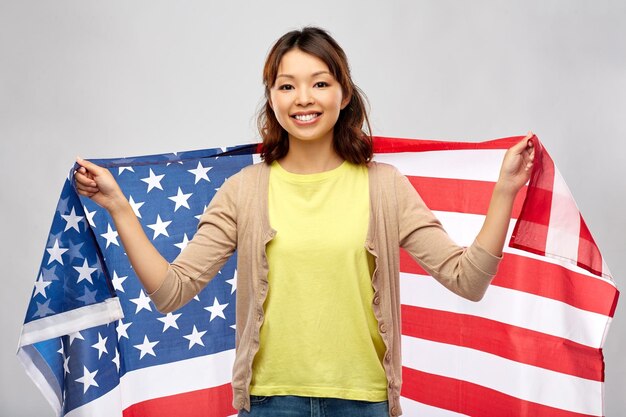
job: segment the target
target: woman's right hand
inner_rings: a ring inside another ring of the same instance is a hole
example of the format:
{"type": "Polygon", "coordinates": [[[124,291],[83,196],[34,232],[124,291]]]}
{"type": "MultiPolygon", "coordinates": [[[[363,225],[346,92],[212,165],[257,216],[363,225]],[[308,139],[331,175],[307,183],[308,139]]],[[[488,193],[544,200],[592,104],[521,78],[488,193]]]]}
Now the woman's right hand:
{"type": "Polygon", "coordinates": [[[111,213],[123,205],[127,204],[127,200],[113,176],[108,169],[103,168],[89,161],[77,158],[77,162],[81,167],[75,171],[76,188],[79,194],[90,198],[99,205],[111,213]]]}

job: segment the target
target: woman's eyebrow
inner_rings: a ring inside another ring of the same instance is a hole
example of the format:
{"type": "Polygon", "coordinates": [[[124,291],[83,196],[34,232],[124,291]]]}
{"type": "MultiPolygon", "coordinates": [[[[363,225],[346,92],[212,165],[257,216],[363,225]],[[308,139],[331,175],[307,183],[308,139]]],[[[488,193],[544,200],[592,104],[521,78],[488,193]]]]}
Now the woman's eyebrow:
{"type": "MultiPolygon", "coordinates": [[[[322,70],[324,71],[318,71],[311,74],[312,77],[314,77],[325,74],[328,75],[333,75],[328,71],[322,70]]],[[[277,79],[282,77],[292,79],[296,78],[292,75],[290,74],[278,74],[276,77],[277,79]]]]}

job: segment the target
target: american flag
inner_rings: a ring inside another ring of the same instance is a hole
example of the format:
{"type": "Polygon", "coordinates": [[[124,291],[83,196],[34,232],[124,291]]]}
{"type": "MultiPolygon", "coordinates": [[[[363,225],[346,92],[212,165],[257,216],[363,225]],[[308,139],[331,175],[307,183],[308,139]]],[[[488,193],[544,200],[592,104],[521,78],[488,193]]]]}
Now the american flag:
{"type": "MultiPolygon", "coordinates": [[[[404,253],[401,257],[401,285],[403,370],[402,407],[406,416],[602,416],[604,368],[602,348],[619,296],[614,281],[564,181],[545,149],[534,137],[538,152],[531,180],[517,198],[510,228],[510,241],[496,278],[481,303],[467,302],[444,289],[404,253]]],[[[207,287],[184,307],[166,315],[158,313],[133,273],[112,221],[105,210],[75,192],[70,171],[57,206],[21,334],[18,355],[28,373],[59,416],[147,416],[220,417],[234,415],[230,383],[235,341],[236,258],[231,259],[207,287]]],[[[259,161],[256,144],[237,147],[118,159],[92,160],[113,172],[150,239],[167,260],[173,260],[193,236],[200,216],[224,181],[243,167],[259,161]]],[[[522,138],[514,137],[479,143],[380,138],[375,138],[375,160],[393,164],[407,176],[452,237],[461,245],[469,245],[481,227],[505,150],[522,138]]]]}

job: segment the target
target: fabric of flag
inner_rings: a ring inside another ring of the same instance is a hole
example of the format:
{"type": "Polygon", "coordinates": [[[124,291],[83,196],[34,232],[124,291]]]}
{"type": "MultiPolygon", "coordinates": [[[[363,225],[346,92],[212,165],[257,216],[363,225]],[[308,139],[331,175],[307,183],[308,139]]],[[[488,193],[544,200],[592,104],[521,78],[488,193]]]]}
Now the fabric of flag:
{"type": "MultiPolygon", "coordinates": [[[[475,304],[450,293],[424,272],[405,252],[401,256],[401,289],[403,370],[402,405],[405,416],[603,416],[604,367],[602,348],[619,296],[609,271],[561,175],[540,142],[534,137],[537,154],[531,179],[516,200],[503,262],[483,301],[475,304]]],[[[74,191],[71,171],[57,206],[20,339],[18,354],[28,373],[58,414],[64,416],[149,416],[218,417],[234,415],[230,382],[235,342],[236,255],[195,299],[175,312],[164,315],[156,311],[131,268],[112,221],[106,211],[74,191]]],[[[166,259],[173,260],[193,236],[200,216],[221,184],[243,167],[259,161],[256,144],[227,149],[217,149],[120,159],[92,160],[112,171],[152,242],[166,259]]],[[[455,241],[469,246],[482,225],[504,154],[521,136],[479,143],[380,138],[375,138],[375,160],[395,165],[412,183],[455,241]]]]}

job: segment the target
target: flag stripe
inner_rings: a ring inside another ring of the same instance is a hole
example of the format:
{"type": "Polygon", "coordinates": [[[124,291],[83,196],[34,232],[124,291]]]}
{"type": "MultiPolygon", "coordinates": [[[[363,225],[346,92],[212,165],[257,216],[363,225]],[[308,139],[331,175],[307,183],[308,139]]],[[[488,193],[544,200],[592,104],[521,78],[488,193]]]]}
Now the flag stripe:
{"type": "Polygon", "coordinates": [[[215,387],[169,396],[156,398],[135,404],[124,410],[123,417],[169,417],[173,416],[180,417],[195,417],[199,416],[208,417],[224,417],[236,414],[236,410],[232,406],[232,385],[230,383],[215,387]]]}
{"type": "MultiPolygon", "coordinates": [[[[428,207],[434,211],[444,211],[486,215],[495,183],[494,182],[440,178],[409,176],[408,179],[420,195],[428,207]]],[[[523,187],[520,191],[515,200],[511,218],[516,219],[520,213],[526,193],[526,187],[523,187]]]]}
{"type": "MultiPolygon", "coordinates": [[[[400,402],[402,407],[403,416],[412,417],[417,417],[421,416],[428,417],[466,417],[467,415],[423,403],[407,397],[405,392],[403,391],[400,398],[400,402]]],[[[403,378],[405,374],[407,368],[403,368],[403,378]]],[[[413,393],[407,393],[411,395],[413,393]]]]}
{"type": "MultiPolygon", "coordinates": [[[[580,309],[612,317],[614,312],[613,306],[605,301],[616,297],[617,289],[608,282],[594,277],[572,271],[560,265],[543,262],[539,260],[511,253],[505,253],[503,259],[500,264],[492,285],[537,295],[559,301],[580,309]],[[545,277],[545,279],[536,279],[539,277],[545,277]]],[[[400,268],[402,272],[423,275],[428,275],[406,251],[402,250],[400,257],[400,268]]]]}
{"type": "MultiPolygon", "coordinates": [[[[419,371],[403,366],[403,383],[401,395],[417,402],[422,402],[441,409],[448,410],[456,414],[440,414],[441,417],[452,417],[458,415],[470,415],[476,417],[511,416],[540,417],[598,417],[603,414],[588,414],[569,411],[524,400],[508,395],[497,390],[481,386],[470,382],[419,371]]],[[[414,415],[406,413],[407,417],[414,415]]]]}
{"type": "MultiPolygon", "coordinates": [[[[461,380],[500,392],[512,397],[516,397],[516,401],[526,401],[582,414],[602,415],[602,383],[575,377],[516,362],[477,350],[410,337],[402,336],[402,351],[416,352],[403,360],[403,365],[412,369],[457,380],[461,380]]],[[[498,400],[487,396],[467,400],[489,404],[498,400]],[[484,398],[490,398],[487,403],[484,398]]],[[[510,404],[512,410],[520,410],[520,404],[510,404]]],[[[492,413],[491,415],[507,415],[500,413],[492,413]]],[[[433,404],[428,401],[422,401],[428,404],[433,404]]],[[[466,410],[453,410],[463,412],[466,410]]]]}
{"type": "Polygon", "coordinates": [[[554,371],[596,381],[604,381],[601,351],[561,338],[475,316],[406,305],[402,305],[402,334],[408,336],[480,350],[508,359],[554,371]]]}
{"type": "Polygon", "coordinates": [[[603,315],[578,309],[558,301],[496,286],[491,286],[482,300],[478,303],[471,302],[460,297],[443,288],[438,282],[429,276],[400,273],[401,291],[401,303],[416,306],[437,310],[450,311],[462,314],[468,314],[543,333],[571,340],[577,343],[594,348],[600,348],[602,343],[608,318],[603,315]]]}

